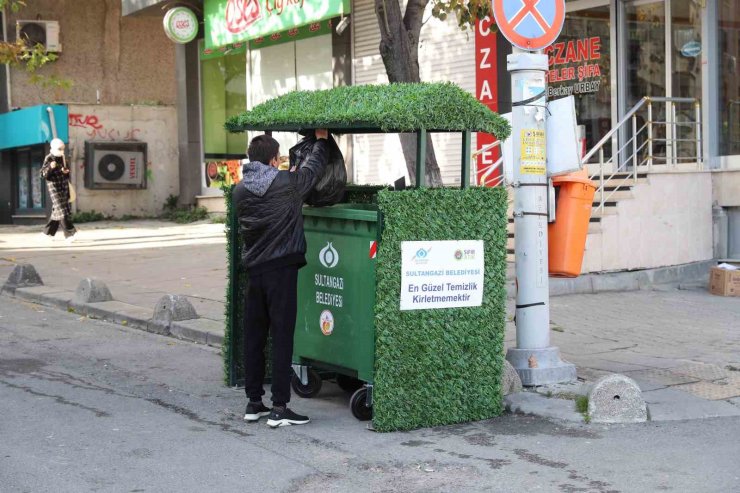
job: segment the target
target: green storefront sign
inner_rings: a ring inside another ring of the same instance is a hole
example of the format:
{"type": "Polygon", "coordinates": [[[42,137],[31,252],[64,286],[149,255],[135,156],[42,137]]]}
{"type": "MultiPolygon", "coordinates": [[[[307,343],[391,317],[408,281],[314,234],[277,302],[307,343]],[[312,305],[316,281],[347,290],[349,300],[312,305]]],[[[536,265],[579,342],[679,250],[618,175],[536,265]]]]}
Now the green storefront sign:
{"type": "Polygon", "coordinates": [[[242,42],[292,29],[297,27],[304,26],[349,13],[350,9],[350,0],[205,0],[205,44],[207,49],[213,49],[224,45],[242,42]]]}

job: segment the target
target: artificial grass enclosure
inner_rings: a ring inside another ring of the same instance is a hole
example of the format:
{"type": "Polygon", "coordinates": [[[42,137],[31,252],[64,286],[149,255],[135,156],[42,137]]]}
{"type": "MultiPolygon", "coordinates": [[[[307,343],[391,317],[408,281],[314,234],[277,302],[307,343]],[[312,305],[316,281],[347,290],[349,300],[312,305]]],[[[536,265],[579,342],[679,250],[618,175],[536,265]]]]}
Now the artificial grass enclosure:
{"type": "Polygon", "coordinates": [[[452,83],[424,83],[346,86],[320,91],[297,91],[265,102],[248,111],[228,119],[224,127],[231,132],[267,129],[293,131],[314,128],[327,128],[338,133],[344,130],[360,131],[413,132],[423,129],[430,131],[477,131],[490,133],[503,140],[510,134],[510,127],[507,121],[476,100],[473,96],[452,83]]]}
{"type": "Polygon", "coordinates": [[[232,200],[234,185],[227,185],[222,188],[226,204],[226,216],[225,231],[227,239],[226,247],[228,268],[225,313],[225,331],[222,349],[224,368],[224,380],[227,386],[235,385],[244,379],[244,368],[241,349],[243,347],[242,330],[244,319],[244,303],[247,284],[246,272],[241,262],[240,254],[243,244],[243,240],[238,230],[238,222],[232,200]]]}
{"type": "Polygon", "coordinates": [[[442,189],[423,189],[398,192],[381,191],[377,198],[384,221],[376,269],[377,284],[375,316],[376,337],[373,427],[379,431],[405,430],[486,419],[500,414],[503,408],[500,390],[504,357],[507,195],[503,188],[469,188],[464,190],[442,189]],[[485,242],[484,296],[481,307],[426,310],[400,311],[401,265],[401,241],[481,240],[485,242]]]}

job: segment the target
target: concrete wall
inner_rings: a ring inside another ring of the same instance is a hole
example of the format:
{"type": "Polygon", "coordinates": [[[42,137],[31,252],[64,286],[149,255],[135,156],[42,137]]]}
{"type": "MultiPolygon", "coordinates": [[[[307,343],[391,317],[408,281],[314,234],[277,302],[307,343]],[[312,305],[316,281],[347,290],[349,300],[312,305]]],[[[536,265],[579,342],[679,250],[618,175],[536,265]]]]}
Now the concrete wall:
{"type": "Polygon", "coordinates": [[[582,272],[594,272],[653,268],[707,260],[713,258],[712,228],[712,174],[708,172],[688,173],[654,173],[649,175],[648,183],[637,185],[633,190],[634,198],[618,201],[616,215],[602,217],[601,232],[588,236],[582,272]]]}
{"type": "Polygon", "coordinates": [[[179,195],[178,143],[177,138],[177,116],[175,107],[137,106],[69,105],[70,119],[69,125],[70,139],[68,150],[74,163],[73,178],[78,197],[76,205],[78,211],[89,211],[93,210],[117,217],[125,215],[148,216],[161,214],[164,202],[169,195],[179,195]],[[148,169],[147,190],[89,190],[84,187],[85,141],[107,142],[112,141],[129,141],[146,142],[148,146],[148,169]]]}
{"type": "Polygon", "coordinates": [[[57,20],[60,24],[60,39],[63,49],[57,61],[38,71],[43,75],[54,75],[71,80],[74,86],[69,90],[43,90],[29,83],[26,72],[16,68],[11,71],[11,105],[17,107],[56,102],[96,103],[96,91],[100,90],[101,104],[176,104],[175,45],[165,37],[160,17],[121,17],[121,0],[27,0],[27,5],[16,14],[10,15],[8,21],[9,40],[15,39],[15,20],[24,19],[57,20]]]}
{"type": "Polygon", "coordinates": [[[718,171],[713,172],[713,198],[716,203],[723,207],[736,207],[740,206],[740,168],[734,169],[718,171]]]}

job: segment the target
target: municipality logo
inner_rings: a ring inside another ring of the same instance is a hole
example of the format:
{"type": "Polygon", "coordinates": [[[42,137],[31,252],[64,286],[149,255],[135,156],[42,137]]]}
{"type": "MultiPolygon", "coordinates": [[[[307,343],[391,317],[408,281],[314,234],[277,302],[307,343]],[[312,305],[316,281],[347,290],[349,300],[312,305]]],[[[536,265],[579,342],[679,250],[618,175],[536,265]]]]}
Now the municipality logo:
{"type": "Polygon", "coordinates": [[[327,244],[319,253],[319,258],[320,262],[324,267],[328,268],[332,268],[336,267],[339,262],[339,255],[336,249],[333,247],[331,242],[327,242],[327,244]]]}
{"type": "Polygon", "coordinates": [[[431,250],[431,248],[425,249],[420,247],[414,254],[412,261],[417,265],[421,264],[425,264],[429,261],[428,257],[431,250]]]}

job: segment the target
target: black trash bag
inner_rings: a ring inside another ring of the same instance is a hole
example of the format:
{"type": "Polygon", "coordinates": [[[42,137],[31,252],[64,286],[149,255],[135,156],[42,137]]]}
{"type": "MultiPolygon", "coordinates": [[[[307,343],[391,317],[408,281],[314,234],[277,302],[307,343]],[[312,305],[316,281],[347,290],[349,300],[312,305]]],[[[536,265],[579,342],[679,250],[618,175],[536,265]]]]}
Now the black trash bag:
{"type": "MultiPolygon", "coordinates": [[[[319,180],[315,187],[306,200],[307,204],[313,206],[329,206],[339,203],[343,197],[347,181],[347,175],[343,156],[335,140],[330,134],[327,140],[329,151],[328,162],[323,175],[319,180]]],[[[289,150],[290,170],[300,169],[309,156],[316,141],[315,136],[311,133],[305,137],[289,150]]]]}

